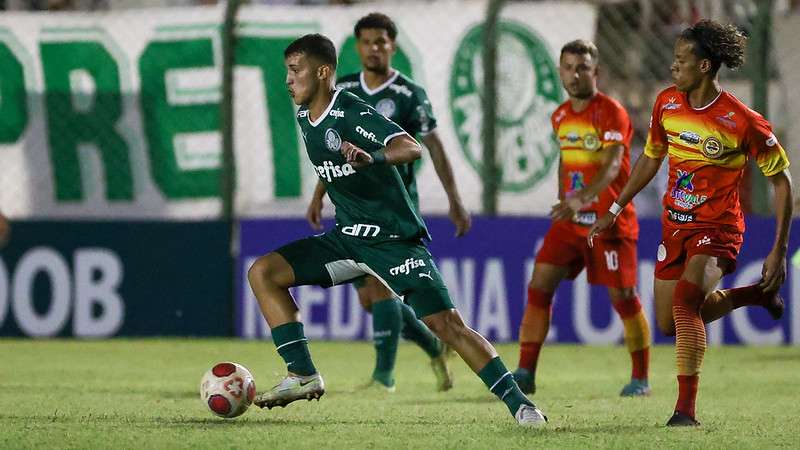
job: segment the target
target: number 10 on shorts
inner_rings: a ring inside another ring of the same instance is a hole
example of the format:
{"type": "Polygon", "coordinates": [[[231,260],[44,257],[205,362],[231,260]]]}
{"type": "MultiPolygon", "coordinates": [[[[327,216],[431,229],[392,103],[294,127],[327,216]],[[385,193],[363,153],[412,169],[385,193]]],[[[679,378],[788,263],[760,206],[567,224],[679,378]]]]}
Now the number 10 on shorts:
{"type": "Polygon", "coordinates": [[[609,251],[604,251],[605,258],[607,267],[609,271],[617,271],[619,267],[618,254],[616,250],[611,250],[609,251]]]}

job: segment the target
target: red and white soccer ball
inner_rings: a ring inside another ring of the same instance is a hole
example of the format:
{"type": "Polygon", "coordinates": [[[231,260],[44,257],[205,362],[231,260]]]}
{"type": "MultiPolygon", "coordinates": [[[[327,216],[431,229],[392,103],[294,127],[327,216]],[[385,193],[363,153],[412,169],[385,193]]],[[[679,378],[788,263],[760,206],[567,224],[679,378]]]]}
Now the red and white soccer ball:
{"type": "Polygon", "coordinates": [[[253,401],[256,391],[255,383],[253,377],[248,369],[239,364],[231,362],[221,362],[213,366],[201,379],[200,388],[201,399],[213,414],[225,418],[234,418],[244,413],[253,401]]]}

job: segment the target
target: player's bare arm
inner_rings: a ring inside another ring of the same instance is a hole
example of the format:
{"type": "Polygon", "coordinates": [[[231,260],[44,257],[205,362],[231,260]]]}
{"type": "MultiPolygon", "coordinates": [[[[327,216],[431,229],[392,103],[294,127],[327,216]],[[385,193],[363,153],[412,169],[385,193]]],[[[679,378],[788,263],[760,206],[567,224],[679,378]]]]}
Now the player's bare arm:
{"type": "Polygon", "coordinates": [[[614,144],[604,151],[602,164],[597,173],[592,179],[591,183],[566,198],[562,198],[560,202],[552,207],[550,215],[553,220],[569,220],[579,211],[594,201],[597,196],[608,187],[610,183],[614,181],[618,175],[620,170],[625,149],[624,145],[620,144],[614,144]]]}
{"type": "Polygon", "coordinates": [[[316,186],[310,203],[307,209],[306,216],[307,220],[312,228],[318,231],[323,229],[321,222],[322,218],[323,199],[326,193],[326,189],[324,183],[319,180],[316,186]]]}
{"type": "Polygon", "coordinates": [[[786,257],[790,224],[793,209],[792,192],[792,183],[790,175],[786,169],[768,178],[774,188],[774,204],[776,216],[776,227],[774,244],[764,263],[762,271],[762,279],[759,285],[764,291],[771,292],[778,290],[786,278],[786,257]]]}
{"type": "MultiPolygon", "coordinates": [[[[656,159],[651,157],[643,153],[637,160],[631,172],[631,176],[617,199],[615,203],[619,208],[620,211],[626,205],[650,182],[657,173],[664,158],[656,159]]],[[[609,211],[596,221],[590,230],[588,237],[589,244],[591,247],[594,236],[602,233],[610,228],[614,223],[619,212],[613,213],[609,211]]]]}
{"type": "Polygon", "coordinates": [[[371,154],[351,143],[347,142],[342,142],[341,151],[346,160],[355,168],[362,168],[372,164],[379,164],[383,163],[391,165],[399,165],[413,162],[421,157],[421,149],[417,141],[404,133],[391,139],[385,148],[371,154]]]}
{"type": "Polygon", "coordinates": [[[464,207],[455,182],[451,165],[444,149],[443,144],[436,131],[432,131],[423,137],[422,141],[428,149],[437,175],[447,195],[449,203],[449,211],[448,215],[451,221],[456,225],[456,237],[463,236],[471,228],[471,217],[464,207]]]}

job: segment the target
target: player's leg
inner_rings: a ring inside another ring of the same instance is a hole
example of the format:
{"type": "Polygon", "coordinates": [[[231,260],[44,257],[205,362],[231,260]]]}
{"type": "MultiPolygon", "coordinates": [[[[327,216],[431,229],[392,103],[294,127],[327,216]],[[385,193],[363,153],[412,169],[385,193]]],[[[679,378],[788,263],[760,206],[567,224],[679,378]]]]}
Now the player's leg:
{"type": "Polygon", "coordinates": [[[400,299],[393,297],[390,291],[374,277],[369,275],[352,282],[357,289],[359,301],[363,308],[373,314],[373,335],[376,353],[376,365],[370,381],[367,386],[379,385],[393,391],[395,386],[393,373],[399,341],[397,327],[400,329],[399,335],[419,346],[431,359],[430,363],[436,379],[437,390],[447,391],[453,386],[452,375],[448,362],[446,347],[416,316],[412,308],[400,299]]]}
{"type": "Polygon", "coordinates": [[[546,420],[539,410],[523,394],[490,343],[479,334],[466,325],[456,310],[429,252],[421,243],[405,242],[389,242],[385,244],[359,248],[360,257],[369,270],[394,292],[403,294],[415,312],[438,337],[460,355],[472,370],[476,372],[489,389],[503,401],[521,425],[543,425],[546,420]]]}
{"type": "Polygon", "coordinates": [[[706,339],[705,328],[700,311],[706,295],[712,291],[726,271],[727,261],[714,256],[702,254],[695,254],[688,259],[681,277],[675,286],[672,308],[675,326],[676,342],[676,359],[678,371],[678,382],[679,392],[674,414],[667,426],[697,425],[695,418],[695,409],[700,369],[706,348],[706,339]]]}
{"type": "Polygon", "coordinates": [[[535,393],[535,375],[541,349],[548,333],[552,312],[552,301],[555,290],[563,278],[574,279],[584,266],[584,248],[587,247],[585,238],[574,232],[570,225],[565,222],[554,222],[548,231],[536,256],[536,261],[527,292],[527,301],[519,331],[520,353],[518,368],[514,373],[515,379],[525,393],[535,393]]]}
{"type": "Polygon", "coordinates": [[[660,332],[666,336],[675,336],[675,326],[672,307],[676,288],[678,281],[677,279],[660,279],[656,277],[654,280],[654,307],[657,326],[660,332]]]}
{"type": "MultiPolygon", "coordinates": [[[[721,290],[715,290],[707,295],[700,310],[701,317],[705,325],[723,317],[735,309],[747,306],[759,306],[765,308],[775,320],[780,320],[784,311],[784,302],[779,292],[765,293],[759,289],[757,285],[721,290]]],[[[656,279],[654,284],[655,290],[655,303],[656,317],[659,329],[665,336],[675,336],[674,320],[672,314],[672,299],[677,280],[662,280],[656,279]]]]}
{"type": "MultiPolygon", "coordinates": [[[[524,394],[519,387],[492,345],[481,335],[466,325],[457,310],[451,308],[422,316],[423,320],[430,329],[449,346],[455,350],[484,383],[490,391],[506,404],[510,412],[520,424],[537,426],[546,423],[546,418],[524,394]]],[[[447,296],[446,291],[439,291],[440,295],[447,296]]],[[[411,305],[418,305],[413,299],[411,305]]],[[[429,300],[434,295],[428,295],[429,300]]],[[[446,301],[451,303],[448,296],[446,301]]]]}
{"type": "Polygon", "coordinates": [[[783,315],[785,308],[784,301],[779,292],[780,291],[765,292],[756,284],[749,286],[712,291],[706,298],[701,311],[702,317],[705,323],[709,323],[726,315],[735,309],[747,306],[758,306],[766,309],[774,320],[779,320],[783,315]]]}
{"type": "Polygon", "coordinates": [[[624,341],[631,358],[631,380],[621,391],[620,396],[645,396],[651,394],[648,379],[649,362],[650,330],[648,322],[644,314],[638,295],[633,287],[621,288],[610,287],[608,291],[614,308],[622,320],[624,329],[624,341]]]}
{"type": "Polygon", "coordinates": [[[272,331],[272,336],[278,351],[287,364],[288,371],[293,374],[307,376],[317,372],[311,360],[298,309],[288,289],[295,285],[295,277],[293,269],[281,254],[272,252],[257,259],[248,272],[248,281],[257,299],[262,313],[272,331]]]}
{"type": "Polygon", "coordinates": [[[371,276],[366,276],[356,285],[360,303],[373,315],[373,341],[376,354],[375,366],[370,381],[367,386],[372,386],[376,385],[384,388],[391,392],[395,389],[394,371],[402,323],[402,317],[399,300],[383,285],[375,278],[371,276]]]}
{"type": "Polygon", "coordinates": [[[292,286],[310,284],[328,286],[358,274],[353,268],[341,267],[338,272],[339,280],[332,280],[326,264],[343,259],[338,257],[336,243],[324,235],[293,242],[257,259],[248,272],[248,280],[264,317],[271,329],[271,334],[277,351],[286,364],[288,374],[279,384],[256,398],[254,403],[261,407],[284,406],[293,401],[304,398],[319,398],[324,392],[324,381],[313,364],[296,305],[288,290],[292,286]]]}
{"type": "Polygon", "coordinates": [[[430,364],[436,380],[436,386],[438,391],[445,391],[450,390],[453,386],[453,375],[449,365],[449,358],[452,353],[448,347],[419,319],[417,318],[413,308],[404,302],[400,302],[401,312],[403,320],[403,326],[401,332],[401,337],[414,343],[424,351],[430,359],[430,364]]]}
{"type": "Polygon", "coordinates": [[[632,364],[631,380],[621,391],[621,396],[641,396],[650,394],[648,379],[650,336],[650,329],[634,286],[637,281],[637,257],[636,240],[615,237],[614,239],[596,239],[593,248],[586,247],[586,266],[588,281],[593,284],[606,285],[613,306],[622,320],[624,328],[624,340],[630,355],[632,364]]]}
{"type": "Polygon", "coordinates": [[[533,273],[527,289],[527,301],[519,330],[520,350],[518,369],[514,371],[514,377],[522,390],[529,395],[535,393],[535,376],[540,352],[549,331],[552,313],[552,301],[553,295],[558,285],[570,272],[570,268],[566,266],[537,262],[534,267],[533,273]]]}

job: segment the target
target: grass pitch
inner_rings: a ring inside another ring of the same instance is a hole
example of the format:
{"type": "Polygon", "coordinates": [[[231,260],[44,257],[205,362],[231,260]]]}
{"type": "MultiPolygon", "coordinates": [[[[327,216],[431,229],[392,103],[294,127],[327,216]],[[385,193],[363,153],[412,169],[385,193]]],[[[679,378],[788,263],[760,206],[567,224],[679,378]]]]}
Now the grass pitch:
{"type": "MultiPolygon", "coordinates": [[[[260,391],[279,381],[284,369],[271,343],[230,340],[164,340],[62,341],[0,340],[0,449],[34,448],[239,449],[268,448],[577,448],[600,447],[631,448],[797,448],[800,423],[800,347],[711,347],[706,356],[698,406],[701,429],[667,429],[663,426],[674,406],[676,387],[672,347],[654,347],[651,364],[653,396],[643,399],[623,399],[616,396],[629,374],[629,359],[623,347],[548,346],[543,349],[536,402],[551,419],[545,430],[519,429],[502,403],[496,400],[457,357],[452,360],[456,376],[456,387],[448,393],[434,393],[434,380],[423,352],[409,344],[401,344],[397,372],[398,391],[394,394],[356,391],[356,387],[367,379],[373,362],[373,351],[369,343],[312,343],[312,353],[329,389],[320,402],[300,402],[269,411],[253,407],[237,420],[222,420],[211,415],[200,402],[197,385],[202,374],[216,361],[233,360],[250,367],[260,391]]],[[[510,367],[516,364],[516,345],[502,345],[499,350],[510,367]]]]}

